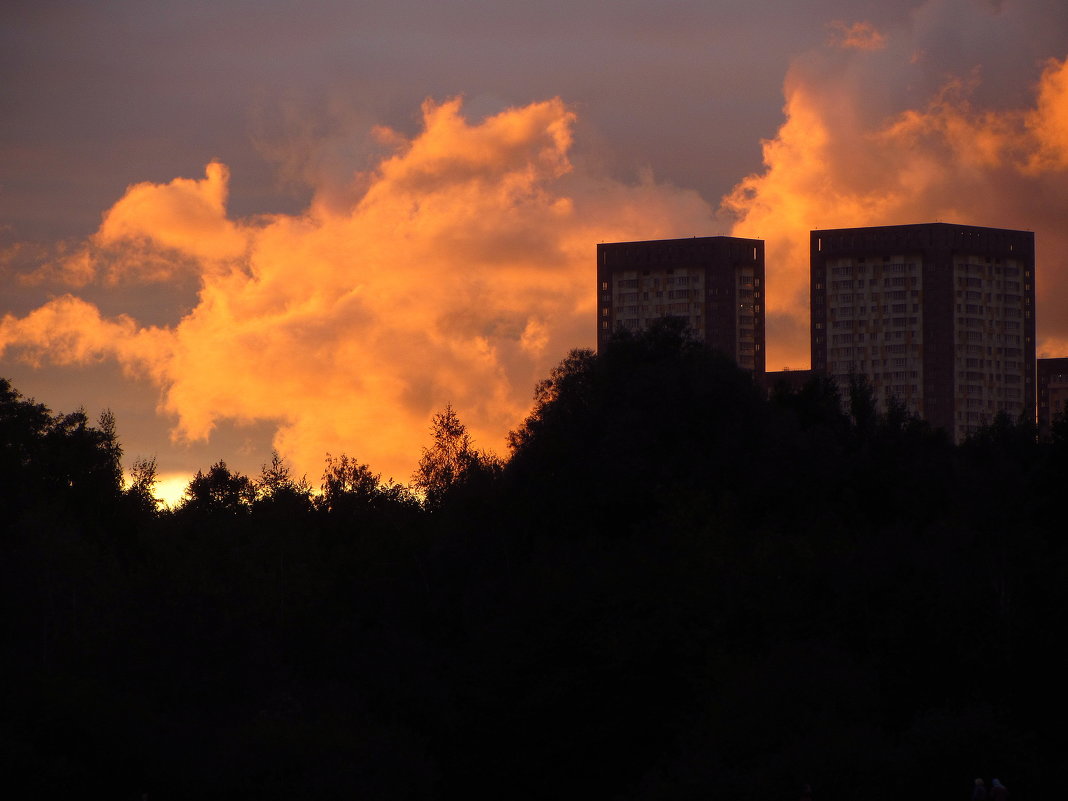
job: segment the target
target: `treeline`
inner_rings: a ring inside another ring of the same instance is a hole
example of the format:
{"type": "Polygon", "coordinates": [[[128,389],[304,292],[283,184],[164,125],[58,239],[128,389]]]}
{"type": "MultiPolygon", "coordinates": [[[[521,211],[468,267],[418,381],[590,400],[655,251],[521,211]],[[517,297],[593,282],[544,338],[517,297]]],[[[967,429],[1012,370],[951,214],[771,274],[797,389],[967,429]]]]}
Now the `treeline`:
{"type": "Polygon", "coordinates": [[[812,783],[818,799],[964,798],[975,776],[998,776],[1017,797],[1051,796],[1062,785],[1063,721],[1056,705],[1066,674],[1068,424],[1058,422],[1051,441],[1038,442],[1033,424],[1001,419],[959,447],[895,406],[882,415],[860,381],[844,406],[827,380],[766,398],[745,373],[667,324],[642,335],[623,335],[599,354],[575,350],[537,387],[533,412],[511,436],[507,461],[477,450],[451,408],[438,414],[410,487],[386,481],[349,456],[329,458],[316,491],[277,458],[252,478],[217,464],[194,478],[180,507],[162,511],[152,497],[153,465],[142,461],[124,489],[114,419],[53,414],[0,380],[0,535],[6,677],[0,695],[6,776],[36,796],[80,793],[125,798],[247,797],[252,798],[797,798],[802,783],[812,783]]]}

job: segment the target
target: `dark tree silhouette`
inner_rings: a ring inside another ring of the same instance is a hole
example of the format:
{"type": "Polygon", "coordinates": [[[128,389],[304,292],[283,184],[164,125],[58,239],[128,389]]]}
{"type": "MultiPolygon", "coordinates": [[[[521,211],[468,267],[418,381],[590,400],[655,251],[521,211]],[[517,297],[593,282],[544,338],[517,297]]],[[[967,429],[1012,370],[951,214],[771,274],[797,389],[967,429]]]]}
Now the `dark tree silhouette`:
{"type": "Polygon", "coordinates": [[[305,477],[295,479],[289,466],[277,451],[272,451],[271,463],[262,465],[260,476],[254,481],[255,505],[265,514],[282,514],[293,517],[309,512],[312,507],[312,490],[305,477]]]}
{"type": "Polygon", "coordinates": [[[392,481],[383,482],[381,475],[374,472],[366,465],[344,454],[336,458],[328,455],[321,485],[321,491],[315,503],[320,511],[344,518],[380,511],[391,506],[414,508],[417,502],[407,487],[392,481]]]}
{"type": "Polygon", "coordinates": [[[160,508],[162,501],[155,497],[155,488],[158,483],[156,458],[140,458],[134,460],[130,473],[130,480],[125,493],[139,513],[149,515],[153,514],[160,508]]]}
{"type": "Polygon", "coordinates": [[[224,461],[220,460],[209,469],[207,474],[199,470],[187,487],[180,511],[199,514],[232,514],[248,512],[256,498],[256,487],[251,479],[239,473],[231,472],[224,461]]]}
{"type": "Polygon", "coordinates": [[[916,792],[951,798],[963,778],[994,769],[1023,797],[1056,793],[1065,740],[1060,719],[1047,713],[1068,669],[1061,619],[1068,604],[1068,539],[1064,538],[1063,489],[1068,481],[1068,431],[1058,419],[1050,441],[1037,442],[1030,424],[1001,418],[960,446],[892,404],[882,413],[858,392],[843,410],[838,387],[817,377],[799,392],[764,397],[750,376],[667,320],[649,332],[621,335],[599,353],[575,350],[537,387],[532,412],[512,436],[508,464],[479,453],[450,406],[438,416],[415,483],[427,502],[348,456],[329,457],[317,494],[276,455],[254,481],[218,463],[194,478],[182,508],[160,511],[151,496],[155,465],[139,459],[125,493],[118,482],[119,444],[113,419],[53,413],[0,381],[0,601],[5,658],[0,721],[9,782],[46,798],[77,788],[90,795],[437,798],[582,796],[630,800],[689,797],[778,798],[811,781],[819,797],[889,799],[916,792]]]}
{"type": "Polygon", "coordinates": [[[425,508],[432,511],[441,509],[450,495],[460,488],[486,478],[491,478],[500,471],[500,462],[488,452],[475,450],[471,436],[449,403],[443,411],[434,415],[431,427],[432,444],[424,449],[418,465],[412,477],[412,484],[415,490],[423,495],[425,508]]]}

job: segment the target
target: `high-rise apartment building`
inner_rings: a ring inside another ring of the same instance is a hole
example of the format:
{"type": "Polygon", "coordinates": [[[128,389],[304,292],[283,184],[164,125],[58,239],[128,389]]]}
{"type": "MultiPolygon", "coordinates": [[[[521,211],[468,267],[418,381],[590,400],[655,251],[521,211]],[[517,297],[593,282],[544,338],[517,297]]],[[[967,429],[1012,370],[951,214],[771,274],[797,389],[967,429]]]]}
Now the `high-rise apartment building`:
{"type": "Polygon", "coordinates": [[[1065,405],[1068,401],[1068,358],[1041,358],[1037,360],[1038,414],[1039,434],[1044,437],[1049,434],[1050,426],[1056,416],[1064,414],[1065,405]]]}
{"type": "Polygon", "coordinates": [[[935,426],[944,428],[958,441],[992,419],[998,411],[1035,419],[1034,235],[1030,232],[938,223],[811,231],[811,339],[812,367],[835,378],[841,388],[848,386],[851,375],[867,376],[881,404],[892,395],[935,426]]]}
{"type": "Polygon", "coordinates": [[[654,319],[671,316],[684,319],[697,338],[709,346],[734,358],[739,366],[762,374],[765,365],[764,342],[764,241],[718,236],[696,238],[598,244],[597,249],[598,345],[603,345],[612,332],[620,328],[643,331],[654,319]]]}

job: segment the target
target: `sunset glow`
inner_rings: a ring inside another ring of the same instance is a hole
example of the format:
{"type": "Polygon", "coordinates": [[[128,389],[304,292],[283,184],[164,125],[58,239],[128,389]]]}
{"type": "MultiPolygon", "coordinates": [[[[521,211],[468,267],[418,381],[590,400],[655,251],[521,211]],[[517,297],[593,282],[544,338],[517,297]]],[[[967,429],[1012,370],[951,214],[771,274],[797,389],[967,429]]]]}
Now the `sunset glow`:
{"type": "Polygon", "coordinates": [[[814,229],[942,221],[1035,230],[1039,245],[1039,352],[1062,352],[1068,332],[1060,309],[1068,309],[1068,287],[1058,255],[1068,247],[1068,234],[1059,222],[1068,211],[1068,195],[1063,188],[1068,160],[1068,61],[1052,60],[1037,77],[1029,107],[980,109],[969,100],[976,87],[961,80],[951,79],[921,106],[871,120],[860,114],[866,86],[847,73],[836,79],[808,64],[795,66],[785,82],[785,121],[775,138],[763,142],[765,170],[744,178],[723,201],[723,208],[737,219],[731,235],[767,239],[769,369],[779,365],[805,365],[808,360],[808,232],[814,229]]]}
{"type": "MultiPolygon", "coordinates": [[[[284,179],[312,182],[297,209],[243,214],[230,210],[232,190],[244,177],[237,166],[206,155],[193,172],[137,179],[99,211],[99,225],[86,236],[29,242],[10,226],[0,258],[13,298],[0,312],[0,365],[62,368],[119,365],[126,380],[152,389],[160,427],[171,437],[154,445],[163,455],[209,439],[223,426],[264,424],[273,430],[272,445],[315,480],[327,453],[350,453],[387,475],[407,481],[434,412],[451,403],[480,446],[503,451],[506,433],[527,413],[533,388],[570,349],[594,343],[593,253],[597,242],[727,234],[767,241],[767,368],[808,365],[808,231],[818,228],[944,221],[1035,230],[1038,244],[1039,354],[1068,354],[1068,277],[1060,254],[1067,251],[1068,65],[1064,50],[1045,52],[1010,79],[969,55],[943,65],[935,47],[955,13],[969,20],[961,40],[983,42],[1012,25],[1028,30],[1037,13],[1026,4],[998,9],[948,2],[919,3],[909,14],[881,21],[837,15],[811,23],[812,44],[794,51],[782,85],[780,125],[761,144],[763,167],[742,161],[729,184],[714,194],[694,188],[707,165],[694,164],[692,184],[650,168],[668,155],[649,145],[648,163],[621,162],[612,138],[629,136],[630,125],[591,124],[595,94],[565,87],[504,104],[491,92],[468,101],[445,92],[427,99],[410,127],[360,117],[359,155],[323,157],[336,132],[317,134],[311,121],[295,137],[256,141],[284,179]],[[152,314],[138,301],[151,291],[152,314]]],[[[708,165],[723,162],[714,130],[708,130],[708,165]]],[[[641,115],[619,94],[612,113],[641,115]]],[[[262,446],[246,462],[265,462],[262,446]]]]}
{"type": "Polygon", "coordinates": [[[1068,481],[1068,3],[1063,0],[588,0],[12,1],[0,4],[0,475],[7,779],[30,797],[223,798],[624,799],[1047,798],[1060,791],[1060,719],[1049,711],[1068,667],[1056,634],[1068,608],[1062,488],[1068,481]]]}
{"type": "Polygon", "coordinates": [[[357,202],[344,208],[316,197],[305,213],[232,221],[225,210],[228,169],[217,162],[207,165],[204,178],[132,186],[110,210],[78,259],[77,284],[84,284],[86,266],[97,281],[167,281],[167,270],[195,269],[200,283],[197,306],[173,327],[144,327],[125,314],[106,318],[97,307],[67,293],[21,318],[6,316],[0,324],[0,344],[26,359],[69,365],[116,358],[131,374],[147,375],[162,391],[160,411],[174,418],[176,440],[206,439],[220,419],[276,421],[275,446],[303,472],[316,476],[325,454],[343,443],[386,473],[406,480],[433,412],[452,402],[483,446],[500,449],[504,435],[526,412],[534,383],[570,348],[592,341],[591,243],[601,239],[638,238],[707,227],[712,209],[692,193],[653,184],[631,187],[574,175],[568,157],[574,113],[555,99],[512,109],[473,124],[463,116],[460,100],[424,104],[424,130],[409,141],[396,132],[379,132],[395,149],[372,171],[353,178],[366,189],[357,202]],[[151,270],[139,274],[147,254],[151,270]]]}

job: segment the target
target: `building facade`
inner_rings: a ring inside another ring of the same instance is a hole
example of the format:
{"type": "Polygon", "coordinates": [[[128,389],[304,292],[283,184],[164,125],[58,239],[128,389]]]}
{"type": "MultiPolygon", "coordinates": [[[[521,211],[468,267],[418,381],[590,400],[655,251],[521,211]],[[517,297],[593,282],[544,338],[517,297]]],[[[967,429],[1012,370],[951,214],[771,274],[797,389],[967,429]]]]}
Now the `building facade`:
{"type": "Polygon", "coordinates": [[[1049,436],[1050,426],[1056,416],[1064,414],[1065,405],[1068,401],[1068,358],[1041,358],[1037,360],[1038,416],[1038,424],[1040,436],[1045,437],[1049,436]]]}
{"type": "Polygon", "coordinates": [[[869,378],[881,405],[892,396],[936,427],[944,428],[958,441],[990,421],[1000,411],[1035,419],[1034,234],[1030,232],[938,223],[813,231],[810,236],[812,368],[833,377],[844,388],[854,374],[869,378]]]}
{"type": "Polygon", "coordinates": [[[598,346],[602,346],[617,329],[644,330],[656,318],[677,317],[685,320],[697,339],[730,356],[743,368],[760,373],[764,371],[764,241],[720,236],[712,237],[599,244],[597,248],[598,346]]]}

